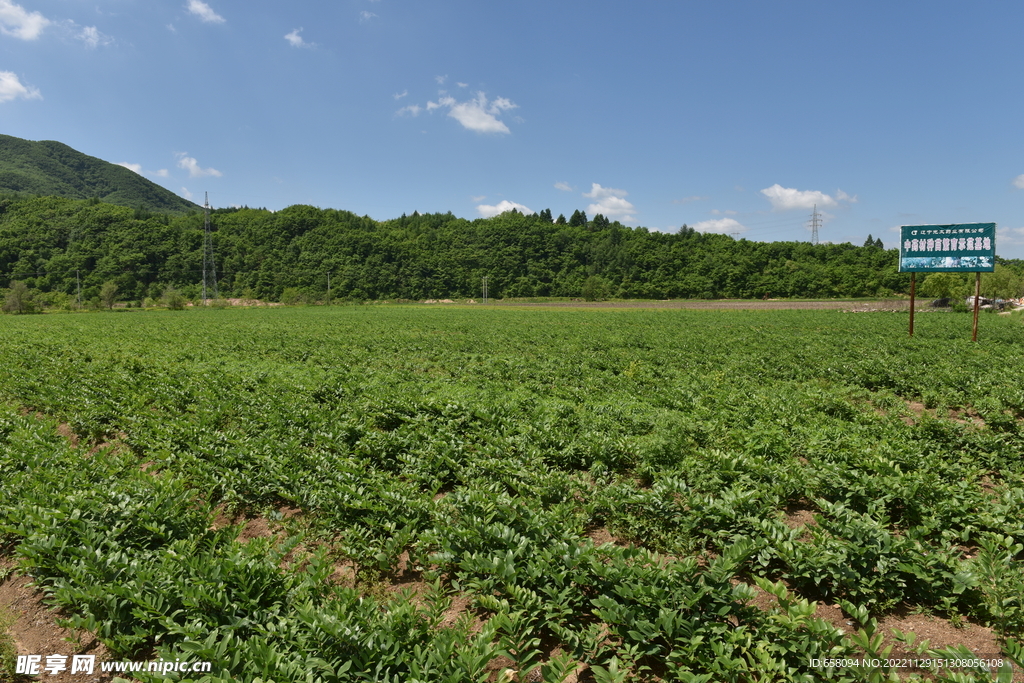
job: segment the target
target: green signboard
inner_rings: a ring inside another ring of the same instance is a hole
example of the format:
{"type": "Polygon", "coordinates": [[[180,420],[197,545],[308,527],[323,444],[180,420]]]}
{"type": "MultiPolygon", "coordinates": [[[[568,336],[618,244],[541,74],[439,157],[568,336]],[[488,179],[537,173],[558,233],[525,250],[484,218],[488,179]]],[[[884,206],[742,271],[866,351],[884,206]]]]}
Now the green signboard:
{"type": "Polygon", "coordinates": [[[901,226],[901,235],[899,272],[993,272],[995,263],[995,223],[974,223],[966,224],[901,226]]]}

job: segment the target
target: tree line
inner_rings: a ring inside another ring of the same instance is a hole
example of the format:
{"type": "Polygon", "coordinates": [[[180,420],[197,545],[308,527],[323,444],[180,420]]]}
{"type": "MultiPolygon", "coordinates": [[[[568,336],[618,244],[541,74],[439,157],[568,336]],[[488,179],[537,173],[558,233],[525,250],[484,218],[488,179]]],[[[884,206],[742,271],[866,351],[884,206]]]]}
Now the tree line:
{"type": "MultiPolygon", "coordinates": [[[[297,295],[312,300],[331,298],[376,299],[466,298],[480,295],[481,278],[487,275],[490,297],[681,298],[863,297],[888,296],[909,292],[909,274],[896,272],[898,252],[870,238],[864,246],[799,242],[754,242],[725,235],[700,233],[684,225],[676,234],[627,227],[598,214],[590,219],[583,211],[553,218],[549,209],[529,216],[513,210],[492,218],[469,220],[446,213],[406,215],[382,222],[345,211],[297,205],[276,212],[246,207],[211,211],[212,236],[220,295],[271,300],[297,295]]],[[[105,283],[113,283],[119,301],[159,300],[171,289],[194,299],[202,283],[204,216],[200,211],[181,215],[152,213],[101,202],[48,197],[0,197],[0,280],[16,281],[52,300],[68,297],[97,300],[105,283]]]]}

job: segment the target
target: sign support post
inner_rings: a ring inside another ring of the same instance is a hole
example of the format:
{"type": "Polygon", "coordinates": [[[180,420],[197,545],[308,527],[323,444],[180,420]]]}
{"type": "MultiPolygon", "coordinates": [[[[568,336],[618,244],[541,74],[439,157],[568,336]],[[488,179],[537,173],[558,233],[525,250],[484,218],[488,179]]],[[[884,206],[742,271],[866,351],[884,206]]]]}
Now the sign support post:
{"type": "Polygon", "coordinates": [[[980,302],[980,282],[981,272],[976,273],[975,291],[973,311],[973,323],[972,342],[977,342],[978,321],[980,302]]]}
{"type": "Polygon", "coordinates": [[[916,272],[912,272],[911,275],[910,298],[909,327],[909,336],[912,337],[914,333],[915,296],[916,284],[916,272]]]}

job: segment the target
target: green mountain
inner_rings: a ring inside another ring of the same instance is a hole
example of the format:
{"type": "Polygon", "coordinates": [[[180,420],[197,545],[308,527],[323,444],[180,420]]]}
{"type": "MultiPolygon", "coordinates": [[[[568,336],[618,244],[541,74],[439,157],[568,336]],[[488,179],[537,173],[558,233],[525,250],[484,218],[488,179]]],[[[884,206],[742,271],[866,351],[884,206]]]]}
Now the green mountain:
{"type": "Polygon", "coordinates": [[[97,198],[108,203],[153,211],[183,213],[200,207],[124,167],[82,153],[64,144],[54,141],[31,141],[0,134],[0,191],[81,199],[97,198]]]}

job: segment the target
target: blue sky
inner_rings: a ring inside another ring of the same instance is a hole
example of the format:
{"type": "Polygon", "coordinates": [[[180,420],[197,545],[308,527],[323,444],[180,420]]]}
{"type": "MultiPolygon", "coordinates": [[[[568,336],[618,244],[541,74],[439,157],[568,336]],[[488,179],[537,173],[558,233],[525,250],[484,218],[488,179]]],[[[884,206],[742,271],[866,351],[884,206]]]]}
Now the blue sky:
{"type": "Polygon", "coordinates": [[[213,206],[248,205],[277,209],[301,203],[353,211],[383,220],[416,210],[475,218],[515,206],[569,215],[577,209],[663,232],[683,225],[760,240],[808,240],[812,204],[823,214],[821,241],[862,243],[869,233],[895,247],[898,225],[995,221],[1000,256],[1024,259],[1024,4],[1017,2],[699,2],[340,0],[329,2],[245,0],[0,0],[0,132],[33,140],[58,140],[95,157],[126,165],[175,192],[201,203],[206,190],[213,206]]]}

